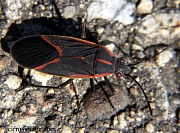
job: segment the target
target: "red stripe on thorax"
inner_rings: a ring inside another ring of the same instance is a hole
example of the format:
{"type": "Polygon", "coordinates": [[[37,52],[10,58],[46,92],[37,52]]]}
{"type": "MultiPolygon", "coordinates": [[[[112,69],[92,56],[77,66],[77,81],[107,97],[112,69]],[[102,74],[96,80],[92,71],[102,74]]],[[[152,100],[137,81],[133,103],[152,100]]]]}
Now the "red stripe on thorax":
{"type": "Polygon", "coordinates": [[[99,61],[109,65],[112,65],[112,63],[105,60],[100,59],[96,59],[96,61],[99,61]]]}

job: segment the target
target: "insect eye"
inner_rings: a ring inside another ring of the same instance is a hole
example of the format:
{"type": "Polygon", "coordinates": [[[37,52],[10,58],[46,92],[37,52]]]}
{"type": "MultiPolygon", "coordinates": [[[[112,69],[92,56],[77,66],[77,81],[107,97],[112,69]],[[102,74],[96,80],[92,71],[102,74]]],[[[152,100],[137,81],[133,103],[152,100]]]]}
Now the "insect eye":
{"type": "Polygon", "coordinates": [[[121,58],[120,61],[121,62],[125,62],[125,60],[121,58]]]}
{"type": "Polygon", "coordinates": [[[121,77],[122,75],[122,74],[118,72],[119,73],[116,73],[117,78],[118,77],[121,77]]]}

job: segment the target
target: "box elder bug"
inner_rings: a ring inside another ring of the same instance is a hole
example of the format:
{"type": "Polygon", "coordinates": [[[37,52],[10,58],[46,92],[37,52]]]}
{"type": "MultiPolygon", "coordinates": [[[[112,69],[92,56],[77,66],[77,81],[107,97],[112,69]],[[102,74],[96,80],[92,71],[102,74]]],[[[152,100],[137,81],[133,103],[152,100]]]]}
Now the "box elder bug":
{"type": "Polygon", "coordinates": [[[76,38],[63,36],[53,35],[42,35],[40,36],[30,36],[19,40],[12,45],[11,50],[11,54],[14,60],[21,66],[25,68],[32,69],[45,73],[58,76],[71,78],[58,87],[61,88],[72,82],[74,78],[90,78],[91,86],[91,92],[94,93],[95,89],[94,84],[92,78],[99,77],[104,77],[105,81],[113,93],[115,92],[112,86],[106,76],[108,75],[115,74],[118,78],[122,74],[130,76],[140,87],[144,94],[151,114],[152,114],[151,109],[146,96],[140,84],[129,75],[130,69],[126,64],[123,59],[115,57],[106,47],[84,40],[76,38]]]}

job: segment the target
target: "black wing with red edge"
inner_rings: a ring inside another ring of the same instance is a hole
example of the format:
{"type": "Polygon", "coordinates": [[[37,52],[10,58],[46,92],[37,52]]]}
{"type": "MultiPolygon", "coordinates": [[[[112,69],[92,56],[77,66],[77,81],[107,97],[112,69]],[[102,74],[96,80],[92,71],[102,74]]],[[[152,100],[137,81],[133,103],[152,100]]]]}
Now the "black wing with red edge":
{"type": "MultiPolygon", "coordinates": [[[[46,73],[54,75],[69,77],[80,78],[86,78],[93,77],[95,76],[95,72],[94,68],[96,57],[100,47],[101,46],[87,41],[75,38],[58,36],[54,35],[44,35],[42,36],[33,36],[21,39],[14,44],[13,45],[11,49],[11,54],[15,61],[20,65],[24,67],[29,69],[33,69],[46,73]]],[[[109,72],[109,69],[105,70],[109,72]]],[[[110,64],[105,64],[108,65],[110,64]]]]}

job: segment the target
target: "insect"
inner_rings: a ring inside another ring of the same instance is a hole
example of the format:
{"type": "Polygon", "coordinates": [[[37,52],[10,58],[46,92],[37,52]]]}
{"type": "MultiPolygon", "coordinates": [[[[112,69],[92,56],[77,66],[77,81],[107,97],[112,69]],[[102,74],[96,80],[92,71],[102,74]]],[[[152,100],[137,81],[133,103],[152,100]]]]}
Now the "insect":
{"type": "MultiPolygon", "coordinates": [[[[59,86],[59,89],[66,85],[72,82],[74,78],[90,78],[91,88],[91,93],[95,92],[94,84],[92,79],[96,77],[104,77],[105,81],[113,93],[115,91],[106,76],[113,74],[116,74],[117,77],[119,77],[123,74],[128,75],[130,72],[130,68],[126,64],[123,59],[115,57],[106,47],[84,40],[76,38],[63,36],[53,35],[43,35],[39,36],[30,36],[19,40],[12,45],[11,50],[11,54],[14,60],[21,66],[25,68],[32,69],[45,73],[58,76],[71,78],[59,86]]],[[[139,84],[136,80],[135,82],[139,85],[139,84]]],[[[149,107],[150,109],[149,103],[147,102],[149,107]]],[[[145,96],[146,100],[148,98],[145,96]]],[[[150,111],[151,114],[151,108],[150,111]]],[[[142,87],[141,88],[143,91],[142,87]]]]}

